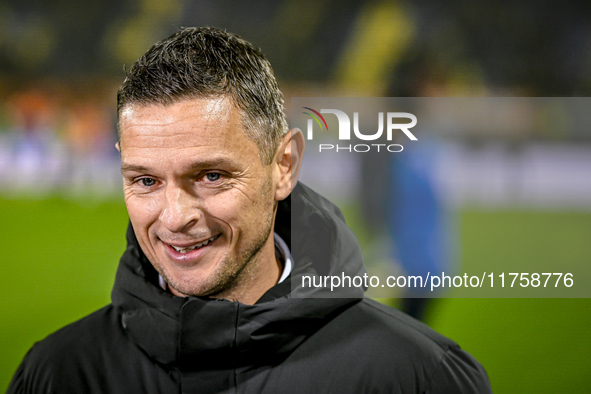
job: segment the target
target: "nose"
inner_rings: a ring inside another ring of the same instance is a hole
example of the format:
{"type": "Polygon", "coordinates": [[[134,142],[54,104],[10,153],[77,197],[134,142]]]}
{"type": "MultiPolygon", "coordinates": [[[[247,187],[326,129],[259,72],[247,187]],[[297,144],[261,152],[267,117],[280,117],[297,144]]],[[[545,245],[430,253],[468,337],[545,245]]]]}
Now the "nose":
{"type": "Polygon", "coordinates": [[[164,206],[161,211],[160,220],[169,231],[174,232],[181,232],[188,229],[197,223],[201,216],[201,212],[197,205],[196,197],[193,196],[180,185],[168,184],[164,194],[164,206]]]}

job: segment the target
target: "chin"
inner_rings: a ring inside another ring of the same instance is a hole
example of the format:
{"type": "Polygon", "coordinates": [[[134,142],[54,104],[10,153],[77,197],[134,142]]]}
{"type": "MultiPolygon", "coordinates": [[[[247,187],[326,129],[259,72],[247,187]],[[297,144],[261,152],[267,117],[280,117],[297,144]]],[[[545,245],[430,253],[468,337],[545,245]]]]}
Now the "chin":
{"type": "Polygon", "coordinates": [[[227,291],[232,287],[237,278],[240,269],[228,270],[215,271],[203,276],[185,272],[178,277],[169,275],[165,272],[161,272],[162,277],[166,280],[173,293],[177,292],[185,296],[213,296],[227,291]]]}

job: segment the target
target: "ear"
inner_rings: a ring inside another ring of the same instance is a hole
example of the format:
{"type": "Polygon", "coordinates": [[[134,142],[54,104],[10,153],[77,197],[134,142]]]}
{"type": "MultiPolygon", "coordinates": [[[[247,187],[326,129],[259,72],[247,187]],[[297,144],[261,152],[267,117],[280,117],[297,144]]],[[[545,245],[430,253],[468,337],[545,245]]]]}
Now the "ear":
{"type": "Polygon", "coordinates": [[[277,172],[278,180],[275,192],[275,200],[279,201],[287,198],[297,183],[303,157],[305,145],[303,134],[300,129],[294,128],[285,135],[275,157],[274,164],[277,172]]]}
{"type": "Polygon", "coordinates": [[[117,151],[121,152],[120,145],[120,144],[118,141],[115,145],[115,146],[117,150],[117,151]]]}

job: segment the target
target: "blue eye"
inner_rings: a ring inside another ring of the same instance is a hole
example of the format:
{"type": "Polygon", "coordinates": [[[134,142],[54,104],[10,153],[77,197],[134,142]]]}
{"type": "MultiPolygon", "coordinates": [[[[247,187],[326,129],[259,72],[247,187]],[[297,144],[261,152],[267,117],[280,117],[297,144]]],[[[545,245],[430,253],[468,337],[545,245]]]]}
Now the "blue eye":
{"type": "Polygon", "coordinates": [[[150,178],[142,178],[140,181],[143,186],[148,187],[154,186],[156,182],[154,179],[150,178]]]}
{"type": "Polygon", "coordinates": [[[219,173],[211,172],[206,174],[207,180],[213,182],[219,180],[221,176],[219,173]]]}

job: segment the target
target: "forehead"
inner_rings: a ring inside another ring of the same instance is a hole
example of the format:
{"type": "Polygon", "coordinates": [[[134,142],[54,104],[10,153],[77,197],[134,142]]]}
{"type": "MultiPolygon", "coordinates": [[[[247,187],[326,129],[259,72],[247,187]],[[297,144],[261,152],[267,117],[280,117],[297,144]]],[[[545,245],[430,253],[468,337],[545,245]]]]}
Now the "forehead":
{"type": "Polygon", "coordinates": [[[244,132],[241,123],[241,114],[228,98],[205,98],[203,99],[189,99],[176,102],[167,105],[157,104],[129,104],[122,109],[119,121],[121,139],[157,137],[173,137],[178,134],[186,138],[195,135],[244,132]]]}
{"type": "Polygon", "coordinates": [[[119,125],[121,134],[120,145],[122,160],[125,165],[135,165],[153,168],[157,167],[162,170],[194,165],[199,162],[210,162],[222,160],[232,162],[239,167],[246,167],[259,161],[257,145],[246,134],[242,125],[240,112],[228,98],[207,98],[181,101],[168,105],[152,104],[148,105],[132,104],[122,108],[119,125]]]}

